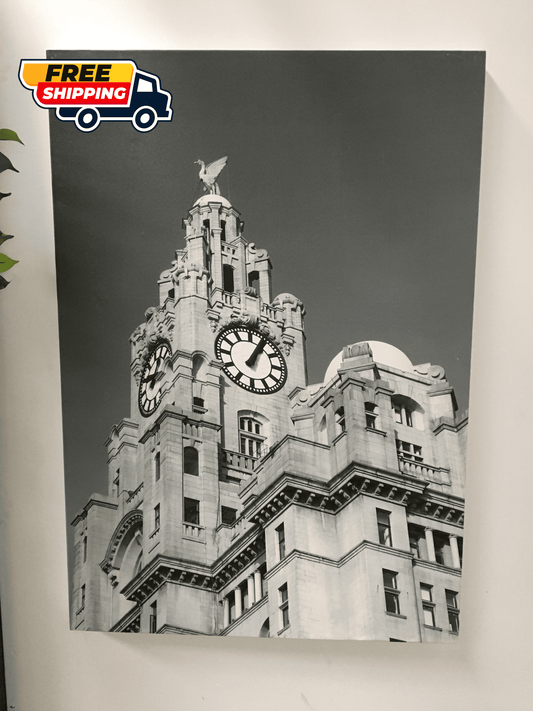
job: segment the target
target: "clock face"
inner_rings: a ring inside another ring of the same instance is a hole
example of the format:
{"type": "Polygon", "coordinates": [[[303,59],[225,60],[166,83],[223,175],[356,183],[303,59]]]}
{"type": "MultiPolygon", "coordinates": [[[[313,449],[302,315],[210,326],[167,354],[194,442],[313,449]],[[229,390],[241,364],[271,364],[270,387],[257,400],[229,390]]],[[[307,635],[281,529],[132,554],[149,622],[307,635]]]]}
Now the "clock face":
{"type": "Polygon", "coordinates": [[[160,402],[162,394],[161,390],[164,373],[164,364],[166,360],[171,354],[170,346],[165,342],[160,342],[152,352],[142,372],[139,388],[139,395],[138,400],[140,413],[145,417],[149,417],[157,408],[160,402]]]}
{"type": "Polygon", "coordinates": [[[218,335],[215,344],[215,353],[218,359],[222,361],[225,374],[234,382],[241,387],[257,394],[268,394],[276,392],[284,386],[287,376],[287,367],[283,356],[280,350],[271,340],[255,330],[242,326],[228,327],[218,335]]]}

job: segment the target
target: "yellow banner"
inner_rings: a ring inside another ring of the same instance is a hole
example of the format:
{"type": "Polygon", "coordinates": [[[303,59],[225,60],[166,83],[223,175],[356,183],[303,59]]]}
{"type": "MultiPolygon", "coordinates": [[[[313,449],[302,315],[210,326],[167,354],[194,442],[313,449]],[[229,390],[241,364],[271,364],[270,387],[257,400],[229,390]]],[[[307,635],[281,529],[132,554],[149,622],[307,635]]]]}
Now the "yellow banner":
{"type": "Polygon", "coordinates": [[[136,67],[132,61],[115,62],[108,62],[101,60],[95,61],[88,60],[80,62],[57,62],[23,62],[20,71],[20,77],[22,81],[28,88],[35,87],[41,82],[130,82],[136,67]]]}

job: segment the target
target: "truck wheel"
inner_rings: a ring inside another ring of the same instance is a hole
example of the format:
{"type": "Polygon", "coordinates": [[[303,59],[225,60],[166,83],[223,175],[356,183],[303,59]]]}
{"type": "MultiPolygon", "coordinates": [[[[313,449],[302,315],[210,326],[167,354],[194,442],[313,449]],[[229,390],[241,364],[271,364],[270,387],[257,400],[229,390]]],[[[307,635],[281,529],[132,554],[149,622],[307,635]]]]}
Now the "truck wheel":
{"type": "Polygon", "coordinates": [[[87,132],[93,131],[99,126],[101,118],[98,109],[92,108],[83,108],[78,111],[75,118],[75,125],[80,131],[87,132]]]}
{"type": "Polygon", "coordinates": [[[135,111],[132,121],[133,125],[138,131],[147,132],[153,129],[157,125],[158,119],[156,112],[152,107],[144,106],[135,111]]]}

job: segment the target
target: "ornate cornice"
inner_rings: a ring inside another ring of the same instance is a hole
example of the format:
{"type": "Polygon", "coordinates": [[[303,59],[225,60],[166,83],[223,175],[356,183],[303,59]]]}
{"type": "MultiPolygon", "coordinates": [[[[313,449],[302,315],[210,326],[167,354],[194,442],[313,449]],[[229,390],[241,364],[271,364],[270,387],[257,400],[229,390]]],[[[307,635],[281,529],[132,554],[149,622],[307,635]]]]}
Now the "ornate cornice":
{"type": "Polygon", "coordinates": [[[240,574],[244,570],[256,562],[259,557],[265,552],[265,542],[263,532],[256,529],[250,532],[233,546],[217,561],[213,565],[214,584],[213,589],[215,592],[224,587],[240,574]]]}
{"type": "Polygon", "coordinates": [[[128,599],[141,604],[156,591],[166,583],[170,583],[184,585],[198,589],[212,590],[213,579],[210,566],[163,556],[157,556],[131,581],[120,592],[128,599]]]}
{"type": "Polygon", "coordinates": [[[136,606],[128,612],[110,628],[109,632],[140,632],[140,624],[141,610],[139,606],[136,606]]]}
{"type": "Polygon", "coordinates": [[[407,510],[416,513],[423,512],[423,516],[461,525],[464,514],[464,500],[450,495],[442,495],[429,489],[427,483],[401,473],[367,469],[352,463],[345,471],[329,482],[319,482],[297,475],[285,472],[265,491],[247,504],[243,514],[249,521],[263,527],[275,518],[290,505],[294,504],[329,514],[335,515],[362,494],[393,502],[405,506],[407,510]]]}

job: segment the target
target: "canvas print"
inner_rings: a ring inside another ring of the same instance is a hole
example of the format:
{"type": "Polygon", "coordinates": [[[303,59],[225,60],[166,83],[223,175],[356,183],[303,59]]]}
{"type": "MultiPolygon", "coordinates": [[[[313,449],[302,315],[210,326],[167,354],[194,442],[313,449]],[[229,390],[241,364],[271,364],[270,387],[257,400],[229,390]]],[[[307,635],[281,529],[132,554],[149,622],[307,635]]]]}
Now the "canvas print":
{"type": "Polygon", "coordinates": [[[429,642],[452,642],[459,637],[469,376],[485,60],[483,52],[53,52],[47,58],[57,64],[41,80],[25,74],[50,118],[59,315],[72,629],[136,633],[429,642]]]}

